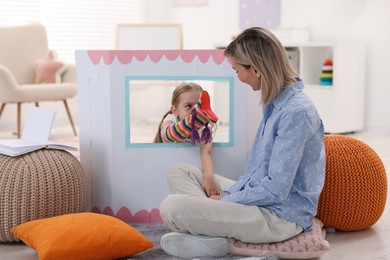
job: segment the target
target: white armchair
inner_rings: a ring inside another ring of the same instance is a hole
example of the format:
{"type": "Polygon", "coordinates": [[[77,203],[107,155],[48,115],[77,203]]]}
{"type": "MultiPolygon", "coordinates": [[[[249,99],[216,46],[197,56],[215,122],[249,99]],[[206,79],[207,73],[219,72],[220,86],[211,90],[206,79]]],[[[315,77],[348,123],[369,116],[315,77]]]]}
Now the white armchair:
{"type": "Polygon", "coordinates": [[[19,139],[21,132],[21,107],[22,103],[33,102],[38,106],[39,102],[48,101],[61,101],[64,103],[74,134],[77,135],[73,120],[68,106],[67,99],[77,96],[76,70],[74,65],[68,65],[62,75],[62,79],[60,83],[50,83],[36,84],[36,73],[34,64],[48,53],[48,46],[46,30],[44,26],[40,24],[30,24],[26,25],[9,27],[0,27],[0,118],[6,104],[13,103],[17,103],[17,134],[19,139]]]}

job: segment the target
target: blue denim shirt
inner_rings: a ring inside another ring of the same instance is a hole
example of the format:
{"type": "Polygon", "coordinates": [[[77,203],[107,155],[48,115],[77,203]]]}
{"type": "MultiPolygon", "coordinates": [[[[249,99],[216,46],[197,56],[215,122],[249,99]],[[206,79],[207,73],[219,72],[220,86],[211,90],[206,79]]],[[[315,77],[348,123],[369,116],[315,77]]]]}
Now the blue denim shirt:
{"type": "Polygon", "coordinates": [[[312,219],[316,214],[320,194],[324,185],[325,171],[324,127],[316,109],[309,97],[303,91],[303,82],[301,81],[287,87],[272,103],[264,106],[263,115],[244,173],[235,184],[227,190],[227,195],[221,200],[249,205],[254,205],[266,208],[273,212],[279,217],[298,224],[306,231],[312,229],[312,219]]]}

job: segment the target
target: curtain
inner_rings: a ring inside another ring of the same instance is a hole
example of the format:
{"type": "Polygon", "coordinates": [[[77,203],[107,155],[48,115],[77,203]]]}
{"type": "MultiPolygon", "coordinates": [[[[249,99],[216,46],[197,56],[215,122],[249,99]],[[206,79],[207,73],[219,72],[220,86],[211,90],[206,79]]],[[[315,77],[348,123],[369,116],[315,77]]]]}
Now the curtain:
{"type": "Polygon", "coordinates": [[[0,26],[9,26],[35,22],[41,23],[46,27],[48,38],[49,48],[56,51],[59,59],[65,62],[75,63],[75,59],[74,54],[75,50],[98,49],[114,49],[116,37],[116,25],[120,23],[141,23],[145,21],[144,1],[142,0],[77,0],[58,1],[48,0],[0,0],[0,26]]]}

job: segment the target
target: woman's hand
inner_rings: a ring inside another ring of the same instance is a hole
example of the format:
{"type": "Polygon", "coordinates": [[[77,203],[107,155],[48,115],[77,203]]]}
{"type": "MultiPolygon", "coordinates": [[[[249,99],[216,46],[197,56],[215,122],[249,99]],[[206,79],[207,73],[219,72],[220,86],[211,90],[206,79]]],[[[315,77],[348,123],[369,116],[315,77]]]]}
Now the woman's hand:
{"type": "Polygon", "coordinates": [[[209,197],[212,199],[217,200],[221,200],[222,196],[218,195],[213,195],[209,197]]]}
{"type": "Polygon", "coordinates": [[[202,186],[207,196],[210,197],[213,195],[220,195],[219,188],[217,184],[214,179],[214,176],[206,176],[205,178],[202,186]]]}

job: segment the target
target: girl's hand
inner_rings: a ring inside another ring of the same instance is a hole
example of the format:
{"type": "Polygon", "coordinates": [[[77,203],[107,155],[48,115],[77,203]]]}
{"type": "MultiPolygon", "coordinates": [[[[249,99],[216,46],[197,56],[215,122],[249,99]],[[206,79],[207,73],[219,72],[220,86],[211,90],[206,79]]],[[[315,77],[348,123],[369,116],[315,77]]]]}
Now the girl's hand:
{"type": "Polygon", "coordinates": [[[208,197],[210,197],[214,195],[220,195],[219,188],[215,181],[213,176],[206,176],[204,180],[203,185],[202,185],[205,192],[208,197]]]}

